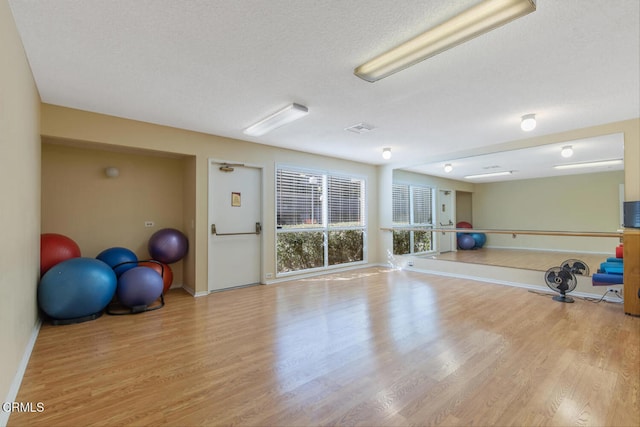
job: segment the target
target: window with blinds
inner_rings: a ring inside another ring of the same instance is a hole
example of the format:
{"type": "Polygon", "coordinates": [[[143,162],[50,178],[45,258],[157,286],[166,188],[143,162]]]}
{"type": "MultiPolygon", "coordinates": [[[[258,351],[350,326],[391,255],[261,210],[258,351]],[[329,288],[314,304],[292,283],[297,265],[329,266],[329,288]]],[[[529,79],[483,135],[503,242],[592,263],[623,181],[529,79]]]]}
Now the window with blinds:
{"type": "Polygon", "coordinates": [[[411,191],[412,211],[413,215],[411,223],[414,225],[432,225],[432,189],[429,187],[411,186],[411,191]]]}
{"type": "Polygon", "coordinates": [[[329,226],[348,227],[364,227],[364,180],[355,178],[340,176],[327,176],[328,184],[327,188],[328,200],[328,217],[329,226]]]}
{"type": "MultiPolygon", "coordinates": [[[[392,219],[394,227],[431,227],[433,220],[433,190],[431,187],[398,183],[394,183],[392,189],[392,219]]],[[[427,252],[433,250],[432,241],[432,232],[428,231],[416,231],[396,229],[393,234],[393,250],[394,254],[403,254],[423,252],[427,252]]]]}
{"type": "Polygon", "coordinates": [[[365,182],[364,178],[289,167],[277,167],[276,172],[277,270],[278,274],[302,270],[326,268],[335,265],[364,261],[366,215],[365,182]]]}
{"type": "Polygon", "coordinates": [[[392,191],[392,220],[395,225],[410,225],[410,209],[409,186],[401,184],[393,184],[392,191]]]}
{"type": "Polygon", "coordinates": [[[277,212],[277,225],[279,228],[284,227],[296,227],[298,228],[322,226],[324,222],[322,205],[323,195],[324,179],[322,175],[315,173],[277,169],[276,181],[277,192],[276,196],[277,212]]]}

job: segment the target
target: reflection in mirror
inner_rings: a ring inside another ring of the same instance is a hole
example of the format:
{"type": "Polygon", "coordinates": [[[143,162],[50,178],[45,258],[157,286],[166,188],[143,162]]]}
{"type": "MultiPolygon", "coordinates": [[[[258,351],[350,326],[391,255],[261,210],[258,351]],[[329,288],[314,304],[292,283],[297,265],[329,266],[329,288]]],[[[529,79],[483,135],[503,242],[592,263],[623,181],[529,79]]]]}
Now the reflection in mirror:
{"type": "Polygon", "coordinates": [[[544,270],[559,265],[567,259],[583,259],[595,274],[600,263],[613,256],[620,239],[616,236],[621,226],[621,210],[624,180],[623,133],[608,135],[466,157],[460,157],[394,170],[393,179],[394,188],[393,199],[394,252],[419,257],[538,270],[544,270]],[[609,236],[570,237],[552,233],[548,235],[532,235],[485,233],[486,243],[480,248],[459,250],[456,232],[408,232],[399,228],[416,227],[439,230],[450,228],[462,221],[469,222],[475,229],[498,230],[537,230],[555,232],[607,232],[609,236]],[[416,196],[416,192],[424,192],[430,188],[430,201],[416,196]],[[430,211],[422,213],[428,203],[430,211]],[[446,191],[452,196],[447,200],[446,191]]]}

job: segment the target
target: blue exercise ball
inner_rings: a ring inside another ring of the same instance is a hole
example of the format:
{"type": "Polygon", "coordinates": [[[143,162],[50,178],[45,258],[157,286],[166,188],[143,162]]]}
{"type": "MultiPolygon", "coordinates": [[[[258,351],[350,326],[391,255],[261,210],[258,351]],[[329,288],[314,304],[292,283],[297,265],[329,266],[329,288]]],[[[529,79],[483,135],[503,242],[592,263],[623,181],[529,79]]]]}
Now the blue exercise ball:
{"type": "Polygon", "coordinates": [[[124,247],[112,247],[101,252],[96,258],[104,262],[114,269],[115,272],[118,277],[126,271],[136,267],[138,259],[134,252],[124,247]]]}
{"type": "Polygon", "coordinates": [[[468,250],[469,249],[473,249],[475,245],[475,241],[473,237],[469,234],[463,234],[458,237],[458,245],[460,249],[468,250]]]}
{"type": "Polygon", "coordinates": [[[54,319],[74,319],[89,316],[101,312],[111,301],[116,291],[117,279],[115,273],[109,265],[97,259],[83,257],[69,259],[54,266],[45,273],[38,286],[38,303],[41,309],[49,316],[54,319]]]}
{"type": "Polygon", "coordinates": [[[176,229],[170,228],[165,228],[154,233],[150,238],[148,244],[148,249],[149,253],[153,259],[166,264],[170,264],[179,261],[185,256],[188,250],[188,239],[183,233],[176,229]]]}
{"type": "Polygon", "coordinates": [[[124,306],[131,307],[149,305],[154,301],[159,298],[163,291],[164,284],[162,276],[158,272],[151,268],[147,267],[135,267],[121,274],[118,280],[117,289],[117,295],[118,299],[124,306]]]}
{"type": "Polygon", "coordinates": [[[470,233],[473,238],[475,242],[475,248],[482,248],[483,246],[486,242],[486,234],[484,233],[470,233]]]}

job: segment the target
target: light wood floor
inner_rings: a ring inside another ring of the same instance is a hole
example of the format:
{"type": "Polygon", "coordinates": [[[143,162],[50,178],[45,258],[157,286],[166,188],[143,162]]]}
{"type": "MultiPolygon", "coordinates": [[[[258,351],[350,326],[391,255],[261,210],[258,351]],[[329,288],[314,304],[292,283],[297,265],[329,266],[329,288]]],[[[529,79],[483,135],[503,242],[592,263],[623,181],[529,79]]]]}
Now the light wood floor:
{"type": "Polygon", "coordinates": [[[425,258],[429,258],[441,260],[498,266],[541,271],[546,271],[550,268],[560,266],[564,261],[572,259],[577,259],[586,263],[590,270],[590,275],[596,273],[602,262],[605,262],[608,257],[616,257],[613,252],[608,255],[588,253],[576,253],[547,251],[489,248],[483,248],[475,250],[459,250],[455,252],[449,252],[437,255],[426,255],[425,258]]]}
{"type": "Polygon", "coordinates": [[[286,283],[227,291],[195,299],[180,290],[170,290],[165,308],[135,316],[104,316],[96,321],[66,326],[43,325],[16,401],[45,404],[43,413],[13,413],[8,426],[160,425],[347,426],[481,425],[640,426],[640,319],[623,315],[621,305],[580,300],[566,305],[523,289],[403,271],[367,269],[286,283]]]}

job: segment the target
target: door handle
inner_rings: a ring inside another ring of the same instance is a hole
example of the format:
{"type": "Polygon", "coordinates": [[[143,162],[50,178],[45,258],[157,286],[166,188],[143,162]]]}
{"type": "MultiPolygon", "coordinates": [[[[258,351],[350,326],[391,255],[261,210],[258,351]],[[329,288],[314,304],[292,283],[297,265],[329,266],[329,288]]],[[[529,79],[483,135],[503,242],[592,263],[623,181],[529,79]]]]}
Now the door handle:
{"type": "Polygon", "coordinates": [[[253,234],[257,235],[261,234],[262,228],[260,222],[256,222],[255,225],[255,231],[249,232],[241,232],[225,233],[221,233],[217,232],[217,229],[215,224],[211,224],[211,234],[214,235],[222,236],[241,235],[253,235],[253,234]]]}

